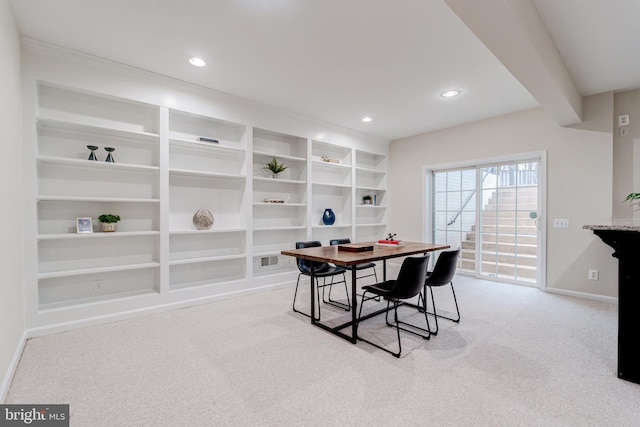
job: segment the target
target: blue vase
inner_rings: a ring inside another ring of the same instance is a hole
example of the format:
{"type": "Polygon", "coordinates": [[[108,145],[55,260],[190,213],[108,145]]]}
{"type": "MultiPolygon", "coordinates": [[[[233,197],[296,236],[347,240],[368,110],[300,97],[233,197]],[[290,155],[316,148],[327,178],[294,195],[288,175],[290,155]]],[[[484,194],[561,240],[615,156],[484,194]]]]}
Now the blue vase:
{"type": "Polygon", "coordinates": [[[335,215],[331,208],[326,208],[324,212],[322,218],[323,223],[326,225],[333,225],[335,221],[335,215]]]}

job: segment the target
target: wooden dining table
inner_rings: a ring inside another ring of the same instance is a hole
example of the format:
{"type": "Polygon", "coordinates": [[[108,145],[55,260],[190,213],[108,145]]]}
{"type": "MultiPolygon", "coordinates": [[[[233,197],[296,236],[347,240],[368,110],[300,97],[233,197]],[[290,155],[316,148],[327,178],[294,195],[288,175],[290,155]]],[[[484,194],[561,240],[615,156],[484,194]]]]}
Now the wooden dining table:
{"type": "MultiPolygon", "coordinates": [[[[350,250],[345,250],[338,245],[313,247],[300,249],[284,250],[280,253],[284,255],[319,263],[329,263],[339,266],[347,267],[370,262],[383,261],[383,281],[386,280],[387,272],[386,261],[389,259],[449,249],[450,245],[418,242],[403,242],[397,245],[382,245],[377,242],[360,242],[347,245],[350,250]],[[372,249],[369,250],[354,251],[363,247],[372,249]]],[[[312,262],[310,281],[311,317],[311,323],[355,344],[358,340],[357,331],[357,304],[356,291],[357,287],[356,268],[352,269],[351,288],[351,320],[335,326],[326,325],[315,319],[315,311],[316,311],[314,294],[315,272],[315,263],[312,262]],[[350,326],[351,334],[342,332],[350,326]]],[[[386,311],[384,308],[361,318],[363,320],[386,311]]]]}

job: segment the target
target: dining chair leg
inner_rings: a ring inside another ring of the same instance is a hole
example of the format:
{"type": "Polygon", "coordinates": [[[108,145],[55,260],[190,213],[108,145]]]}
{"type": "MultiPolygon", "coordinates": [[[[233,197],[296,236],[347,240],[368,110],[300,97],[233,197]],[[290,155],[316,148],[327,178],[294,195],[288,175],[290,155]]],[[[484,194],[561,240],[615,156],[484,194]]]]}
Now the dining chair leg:
{"type": "MultiPolygon", "coordinates": [[[[429,340],[432,333],[430,327],[428,320],[426,316],[426,305],[423,309],[419,309],[419,312],[425,312],[425,318],[427,327],[426,329],[413,324],[396,319],[396,323],[408,326],[414,329],[414,330],[409,329],[400,327],[398,328],[404,331],[421,337],[424,339],[429,340]],[[424,333],[417,332],[416,330],[423,332],[424,333]]],[[[391,324],[388,320],[388,315],[389,309],[387,309],[387,313],[385,315],[385,321],[387,326],[391,327],[398,326],[391,324]]],[[[395,311],[397,317],[397,307],[395,311]]],[[[389,301],[388,306],[389,308],[389,301]]]]}
{"type": "MultiPolygon", "coordinates": [[[[292,308],[294,312],[299,313],[306,316],[311,318],[312,316],[309,314],[303,312],[296,309],[295,305],[296,301],[300,278],[303,275],[299,273],[294,294],[293,304],[292,308]]],[[[319,321],[321,313],[320,312],[320,297],[318,284],[317,279],[317,277],[315,282],[316,294],[316,298],[318,302],[317,306],[318,312],[318,316],[313,318],[315,321],[319,321]]]]}
{"type": "MultiPolygon", "coordinates": [[[[425,312],[425,319],[427,328],[422,328],[412,324],[400,321],[398,317],[398,308],[401,304],[397,300],[393,300],[394,321],[395,324],[390,323],[388,319],[388,315],[391,310],[390,304],[393,301],[387,298],[387,309],[385,313],[385,323],[390,327],[395,327],[397,333],[398,343],[398,351],[397,353],[380,345],[363,338],[358,335],[357,339],[368,343],[384,351],[389,353],[398,358],[400,358],[402,349],[401,348],[400,330],[417,335],[429,341],[431,335],[429,322],[426,313],[426,305],[421,312],[425,312]],[[400,326],[402,324],[427,333],[424,335],[413,330],[407,329],[400,326]]],[[[363,298],[363,302],[360,306],[357,319],[359,324],[362,313],[364,302],[376,297],[366,297],[367,292],[365,291],[362,296],[363,298]]]]}
{"type": "MultiPolygon", "coordinates": [[[[425,304],[425,313],[429,314],[434,316],[436,325],[436,330],[431,334],[437,335],[438,329],[438,318],[441,318],[452,321],[455,323],[460,323],[460,315],[459,308],[453,285],[453,282],[450,283],[456,309],[457,316],[456,318],[444,316],[437,313],[434,299],[433,290],[431,286],[424,286],[429,288],[430,293],[433,307],[433,312],[428,312],[425,304]]],[[[426,288],[425,290],[425,297],[426,295],[426,288]]]]}
{"type": "Polygon", "coordinates": [[[341,282],[334,283],[334,276],[331,276],[331,283],[327,285],[324,278],[323,281],[323,285],[322,300],[325,304],[329,304],[342,309],[346,311],[350,311],[351,307],[348,288],[346,282],[346,277],[344,273],[342,273],[343,278],[342,282],[344,283],[347,300],[346,304],[342,302],[335,300],[331,299],[331,293],[334,285],[341,282]],[[324,287],[329,286],[328,299],[325,299],[325,294],[324,287]]]}
{"type": "Polygon", "coordinates": [[[391,352],[391,354],[395,356],[396,358],[400,358],[401,353],[402,349],[401,345],[400,330],[401,329],[399,325],[398,315],[397,311],[398,307],[398,302],[394,300],[394,315],[396,326],[397,335],[398,341],[398,352],[396,353],[391,352]]]}

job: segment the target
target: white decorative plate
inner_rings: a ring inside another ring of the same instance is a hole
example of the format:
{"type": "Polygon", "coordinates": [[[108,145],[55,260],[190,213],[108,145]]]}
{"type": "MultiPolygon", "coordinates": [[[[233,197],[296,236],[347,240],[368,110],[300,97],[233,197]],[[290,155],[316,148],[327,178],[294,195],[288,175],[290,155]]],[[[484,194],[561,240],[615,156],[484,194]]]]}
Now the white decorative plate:
{"type": "Polygon", "coordinates": [[[193,215],[193,223],[198,230],[205,230],[210,229],[214,222],[214,218],[212,214],[209,210],[204,209],[200,209],[193,215]]]}

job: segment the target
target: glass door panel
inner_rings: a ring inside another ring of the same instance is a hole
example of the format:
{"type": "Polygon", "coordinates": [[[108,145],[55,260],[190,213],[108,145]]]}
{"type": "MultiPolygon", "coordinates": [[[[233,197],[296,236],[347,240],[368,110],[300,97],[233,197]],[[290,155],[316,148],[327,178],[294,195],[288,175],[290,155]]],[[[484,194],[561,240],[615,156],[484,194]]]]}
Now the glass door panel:
{"type": "Polygon", "coordinates": [[[538,204],[538,160],[529,161],[484,165],[456,170],[436,171],[432,172],[432,229],[434,242],[448,243],[452,248],[462,247],[458,269],[487,278],[499,278],[504,281],[537,284],[538,204]]]}

